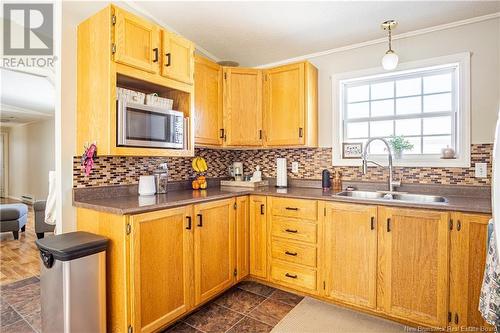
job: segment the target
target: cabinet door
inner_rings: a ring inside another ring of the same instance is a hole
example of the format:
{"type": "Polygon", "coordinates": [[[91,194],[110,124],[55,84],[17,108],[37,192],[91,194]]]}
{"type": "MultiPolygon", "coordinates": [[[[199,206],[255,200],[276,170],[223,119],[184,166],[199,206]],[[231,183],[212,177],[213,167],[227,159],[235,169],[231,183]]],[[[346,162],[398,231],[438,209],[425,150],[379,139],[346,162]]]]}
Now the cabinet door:
{"type": "Polygon", "coordinates": [[[487,251],[487,225],[491,216],[465,213],[453,213],[451,217],[450,224],[451,245],[450,252],[450,303],[451,321],[450,325],[457,327],[487,327],[491,328],[483,319],[478,309],[480,293],[484,273],[487,251]]]}
{"type": "Polygon", "coordinates": [[[254,69],[230,68],[224,68],[224,85],[223,89],[224,93],[224,136],[225,144],[229,146],[260,146],[262,142],[262,71],[254,69]]]}
{"type": "Polygon", "coordinates": [[[156,25],[140,18],[116,7],[114,9],[116,20],[114,27],[115,31],[114,39],[116,48],[114,55],[114,61],[127,65],[149,72],[158,73],[160,52],[159,45],[159,30],[156,25]]]}
{"type": "Polygon", "coordinates": [[[194,246],[195,297],[196,304],[203,302],[232,285],[234,281],[235,261],[235,220],[234,199],[227,199],[218,201],[205,203],[194,206],[195,219],[194,246]]]}
{"type": "Polygon", "coordinates": [[[431,326],[444,327],[447,323],[448,306],[449,240],[448,224],[449,214],[444,212],[384,207],[379,207],[379,224],[378,228],[379,242],[378,260],[379,264],[378,296],[382,309],[388,314],[431,326]]]}
{"type": "Polygon", "coordinates": [[[305,141],[304,135],[305,113],[305,63],[298,63],[279,67],[271,69],[265,72],[265,108],[264,113],[266,145],[272,146],[303,145],[305,141]]]}
{"type": "Polygon", "coordinates": [[[222,131],[223,127],[222,102],[222,67],[202,57],[195,56],[195,89],[194,93],[195,97],[195,143],[205,145],[222,145],[222,131]]]}
{"type": "Polygon", "coordinates": [[[165,76],[172,79],[190,84],[193,84],[194,62],[194,44],[190,41],[175,34],[162,30],[162,37],[163,43],[162,66],[161,75],[165,76]]]}
{"type": "Polygon", "coordinates": [[[325,232],[325,238],[326,288],[326,296],[339,301],[374,309],[376,305],[377,257],[377,206],[330,203],[326,203],[325,232]]]}
{"type": "Polygon", "coordinates": [[[257,277],[267,278],[267,217],[266,196],[250,196],[250,274],[257,277]]]}
{"type": "Polygon", "coordinates": [[[250,234],[249,225],[250,216],[249,209],[249,196],[236,197],[236,203],[237,207],[236,212],[236,262],[237,274],[236,278],[238,282],[249,274],[249,253],[250,249],[249,244],[249,232],[250,234]]]}
{"type": "Polygon", "coordinates": [[[131,261],[131,290],[133,306],[132,320],[135,330],[139,332],[153,332],[190,310],[192,306],[192,298],[191,289],[193,279],[192,262],[193,256],[192,229],[189,222],[192,212],[192,206],[186,206],[167,210],[137,215],[131,217],[132,230],[130,247],[131,261]]]}

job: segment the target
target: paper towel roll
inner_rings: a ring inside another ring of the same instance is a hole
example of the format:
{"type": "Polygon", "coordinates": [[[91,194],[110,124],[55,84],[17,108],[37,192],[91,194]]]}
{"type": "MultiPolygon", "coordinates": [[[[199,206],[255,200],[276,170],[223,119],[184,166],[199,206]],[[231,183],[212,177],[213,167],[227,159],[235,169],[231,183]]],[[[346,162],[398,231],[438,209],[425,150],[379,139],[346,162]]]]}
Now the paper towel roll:
{"type": "Polygon", "coordinates": [[[277,172],[276,186],[281,187],[287,187],[287,165],[286,158],[277,158],[277,172]]]}

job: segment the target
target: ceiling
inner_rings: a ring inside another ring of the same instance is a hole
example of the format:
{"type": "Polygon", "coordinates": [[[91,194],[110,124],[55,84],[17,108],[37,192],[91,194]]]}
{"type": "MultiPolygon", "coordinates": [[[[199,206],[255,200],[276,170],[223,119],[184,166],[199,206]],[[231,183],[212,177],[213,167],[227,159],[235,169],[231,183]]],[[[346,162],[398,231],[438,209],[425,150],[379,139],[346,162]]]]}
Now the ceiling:
{"type": "Polygon", "coordinates": [[[314,2],[239,1],[235,2],[192,2],[128,1],[129,5],[195,42],[200,49],[204,49],[218,60],[234,60],[245,66],[255,66],[262,65],[304,55],[380,38],[386,35],[380,28],[380,23],[389,19],[396,19],[399,23],[395,34],[411,31],[493,13],[500,11],[500,1],[382,1],[360,2],[348,1],[314,2]]]}
{"type": "Polygon", "coordinates": [[[10,127],[51,118],[54,116],[55,104],[55,89],[50,77],[36,73],[8,70],[4,68],[0,68],[1,86],[0,115],[0,126],[5,127],[10,127]]]}

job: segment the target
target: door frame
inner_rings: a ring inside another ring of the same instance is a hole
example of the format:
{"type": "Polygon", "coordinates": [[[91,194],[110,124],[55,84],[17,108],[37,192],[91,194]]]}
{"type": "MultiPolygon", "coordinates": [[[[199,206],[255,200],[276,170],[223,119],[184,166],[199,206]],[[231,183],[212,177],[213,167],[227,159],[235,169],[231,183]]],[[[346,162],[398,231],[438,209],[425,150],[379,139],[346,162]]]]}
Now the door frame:
{"type": "Polygon", "coordinates": [[[6,130],[2,129],[1,131],[0,129],[0,136],[2,136],[3,140],[3,146],[2,148],[3,156],[2,160],[4,173],[3,174],[3,182],[4,186],[3,188],[3,192],[4,193],[0,192],[0,197],[2,197],[7,198],[9,194],[9,176],[8,178],[9,172],[9,134],[8,130],[6,130]]]}

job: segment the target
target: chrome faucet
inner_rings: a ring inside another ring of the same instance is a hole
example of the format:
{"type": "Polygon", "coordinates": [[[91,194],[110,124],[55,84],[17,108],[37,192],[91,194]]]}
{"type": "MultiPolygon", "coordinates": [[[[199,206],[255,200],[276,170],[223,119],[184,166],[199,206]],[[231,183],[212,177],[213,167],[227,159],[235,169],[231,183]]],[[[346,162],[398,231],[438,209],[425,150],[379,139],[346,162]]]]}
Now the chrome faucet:
{"type": "Polygon", "coordinates": [[[368,140],[364,148],[362,155],[362,170],[363,174],[367,174],[367,167],[369,162],[380,167],[386,167],[374,161],[367,159],[368,152],[367,151],[370,143],[376,140],[379,140],[383,142],[387,148],[388,154],[388,160],[389,178],[388,182],[389,192],[394,192],[394,187],[400,186],[402,182],[393,180],[393,162],[392,155],[389,143],[385,139],[376,137],[368,140]]]}

